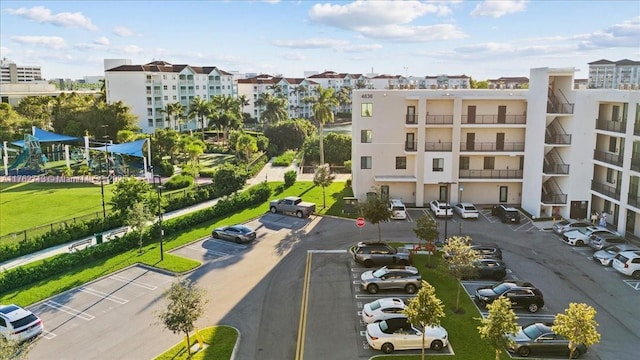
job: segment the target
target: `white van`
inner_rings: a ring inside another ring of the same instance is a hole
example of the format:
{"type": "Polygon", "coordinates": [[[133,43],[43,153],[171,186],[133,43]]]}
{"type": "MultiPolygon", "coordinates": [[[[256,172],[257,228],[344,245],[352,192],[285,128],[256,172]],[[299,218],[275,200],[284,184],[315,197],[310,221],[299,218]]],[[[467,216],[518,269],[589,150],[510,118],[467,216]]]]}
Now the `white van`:
{"type": "Polygon", "coordinates": [[[404,204],[401,200],[397,199],[391,199],[389,205],[389,209],[392,213],[391,218],[394,219],[399,220],[403,220],[407,218],[406,209],[405,205],[404,204]]]}

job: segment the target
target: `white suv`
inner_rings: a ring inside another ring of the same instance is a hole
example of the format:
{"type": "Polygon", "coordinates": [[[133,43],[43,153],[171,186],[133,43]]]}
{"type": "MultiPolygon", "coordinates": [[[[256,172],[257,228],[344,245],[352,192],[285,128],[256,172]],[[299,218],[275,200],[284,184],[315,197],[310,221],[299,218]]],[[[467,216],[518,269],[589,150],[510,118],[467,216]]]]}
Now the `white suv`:
{"type": "Polygon", "coordinates": [[[41,319],[31,312],[16,305],[12,304],[10,305],[0,305],[0,334],[6,339],[21,342],[35,337],[43,332],[43,324],[41,319]]]}
{"type": "Polygon", "coordinates": [[[449,217],[453,216],[453,210],[450,204],[436,200],[435,200],[431,202],[430,203],[430,208],[436,217],[449,217]]]}
{"type": "Polygon", "coordinates": [[[623,251],[615,256],[613,260],[613,268],[619,272],[625,275],[630,276],[636,279],[640,279],[640,251],[623,251]]]}

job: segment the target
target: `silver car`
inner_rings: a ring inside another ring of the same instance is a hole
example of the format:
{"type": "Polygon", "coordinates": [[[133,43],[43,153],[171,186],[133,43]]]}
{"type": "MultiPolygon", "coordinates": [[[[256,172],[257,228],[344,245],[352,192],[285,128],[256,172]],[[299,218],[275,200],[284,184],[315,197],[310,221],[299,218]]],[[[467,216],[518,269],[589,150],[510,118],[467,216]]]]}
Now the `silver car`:
{"type": "Polygon", "coordinates": [[[414,294],[421,286],[421,276],[416,267],[408,266],[389,265],[375,270],[365,271],[361,276],[361,288],[371,294],[376,294],[379,290],[398,289],[403,289],[409,294],[414,294]]]}
{"type": "Polygon", "coordinates": [[[237,243],[245,243],[250,242],[256,239],[256,231],[244,225],[232,225],[214,229],[212,232],[212,237],[216,239],[221,239],[233,241],[237,243]]]}
{"type": "Polygon", "coordinates": [[[613,258],[619,253],[623,251],[636,251],[640,250],[640,248],[634,245],[628,244],[618,244],[609,246],[601,250],[595,252],[592,256],[593,260],[601,264],[601,265],[610,267],[612,266],[613,258]]]}

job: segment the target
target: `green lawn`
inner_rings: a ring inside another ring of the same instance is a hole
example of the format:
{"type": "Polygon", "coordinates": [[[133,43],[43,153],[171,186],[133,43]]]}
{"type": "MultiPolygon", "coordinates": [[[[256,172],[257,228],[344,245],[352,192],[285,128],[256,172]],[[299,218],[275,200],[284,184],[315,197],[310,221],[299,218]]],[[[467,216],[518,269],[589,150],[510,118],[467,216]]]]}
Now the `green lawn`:
{"type": "MultiPolygon", "coordinates": [[[[236,329],[225,325],[206,328],[198,331],[197,336],[191,335],[190,340],[191,344],[197,341],[197,337],[200,336],[205,345],[204,349],[193,354],[191,359],[216,360],[229,360],[236,342],[239,335],[236,329]]],[[[171,360],[188,359],[186,345],[186,341],[183,340],[167,351],[159,356],[154,360],[171,360]]]]}

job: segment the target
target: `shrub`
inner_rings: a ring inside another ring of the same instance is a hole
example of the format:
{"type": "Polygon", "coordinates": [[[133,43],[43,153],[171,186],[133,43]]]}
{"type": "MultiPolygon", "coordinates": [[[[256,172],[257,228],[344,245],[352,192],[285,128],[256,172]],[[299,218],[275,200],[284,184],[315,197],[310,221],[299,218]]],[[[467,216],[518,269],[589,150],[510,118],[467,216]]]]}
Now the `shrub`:
{"type": "Polygon", "coordinates": [[[189,187],[193,185],[194,181],[193,177],[186,175],[179,174],[172,177],[165,183],[165,186],[167,190],[173,190],[178,189],[185,188],[189,187]]]}
{"type": "Polygon", "coordinates": [[[352,164],[351,160],[346,160],[348,161],[344,161],[343,166],[344,164],[345,173],[351,173],[352,168],[352,164]]]}
{"type": "Polygon", "coordinates": [[[160,163],[156,170],[154,168],[154,172],[159,175],[165,177],[169,177],[173,176],[174,172],[174,168],[170,161],[167,159],[163,159],[160,163]]]}
{"type": "Polygon", "coordinates": [[[215,169],[207,168],[209,169],[204,169],[200,171],[200,176],[206,178],[212,178],[216,170],[215,169]]]}
{"type": "Polygon", "coordinates": [[[293,185],[296,181],[297,177],[297,172],[294,170],[288,170],[284,175],[284,179],[285,187],[289,187],[293,185]]]}
{"type": "Polygon", "coordinates": [[[290,166],[295,158],[296,154],[296,152],[292,150],[288,150],[283,154],[274,159],[272,163],[272,166],[290,166]]]}
{"type": "Polygon", "coordinates": [[[345,183],[346,187],[349,187],[349,189],[352,185],[352,179],[351,177],[347,179],[345,183]]]}

